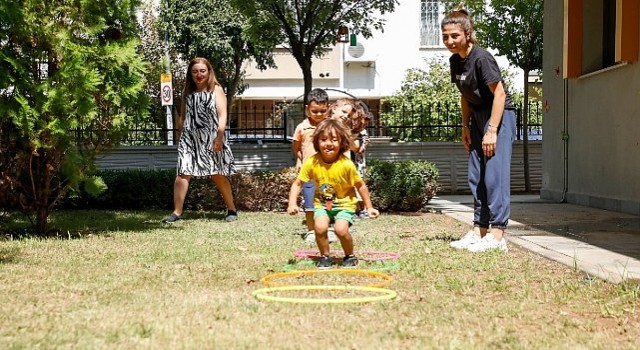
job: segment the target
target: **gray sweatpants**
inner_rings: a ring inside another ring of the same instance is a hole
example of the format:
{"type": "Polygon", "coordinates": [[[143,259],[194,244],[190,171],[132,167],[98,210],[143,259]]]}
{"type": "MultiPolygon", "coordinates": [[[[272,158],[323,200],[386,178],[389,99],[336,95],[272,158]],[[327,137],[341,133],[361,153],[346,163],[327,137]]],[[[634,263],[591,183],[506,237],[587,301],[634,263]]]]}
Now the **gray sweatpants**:
{"type": "Polygon", "coordinates": [[[482,148],[482,139],[487,129],[490,115],[490,109],[487,110],[473,111],[471,118],[470,129],[472,141],[468,161],[468,180],[470,189],[474,199],[474,226],[485,228],[493,227],[503,229],[507,227],[510,211],[510,170],[512,151],[512,146],[516,133],[516,123],[515,110],[505,109],[498,131],[497,143],[495,153],[492,157],[485,157],[482,148]]]}

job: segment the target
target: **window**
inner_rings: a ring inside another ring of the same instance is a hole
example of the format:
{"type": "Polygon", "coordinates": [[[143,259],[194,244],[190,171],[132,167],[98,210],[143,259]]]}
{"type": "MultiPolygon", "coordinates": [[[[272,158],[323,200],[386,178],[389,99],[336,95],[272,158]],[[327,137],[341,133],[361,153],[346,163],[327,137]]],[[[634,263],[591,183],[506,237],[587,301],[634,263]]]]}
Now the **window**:
{"type": "Polygon", "coordinates": [[[631,63],[638,60],[638,54],[640,38],[639,26],[640,22],[640,6],[638,0],[565,0],[564,24],[565,28],[564,47],[564,78],[574,78],[611,67],[623,62],[631,63]]]}
{"type": "Polygon", "coordinates": [[[603,28],[602,39],[602,64],[603,68],[613,66],[616,62],[616,53],[615,49],[616,41],[616,0],[604,0],[603,5],[603,23],[602,30],[603,28]]]}
{"type": "Polygon", "coordinates": [[[440,0],[421,0],[420,18],[421,40],[421,46],[442,46],[440,28],[440,0]]]}

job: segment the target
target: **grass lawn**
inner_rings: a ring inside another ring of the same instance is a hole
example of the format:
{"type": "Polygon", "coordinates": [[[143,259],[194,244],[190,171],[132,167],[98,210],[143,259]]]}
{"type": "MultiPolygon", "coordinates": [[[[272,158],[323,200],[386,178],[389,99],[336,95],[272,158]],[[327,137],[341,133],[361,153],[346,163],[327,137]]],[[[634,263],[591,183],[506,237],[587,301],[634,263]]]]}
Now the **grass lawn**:
{"type": "MultiPolygon", "coordinates": [[[[315,248],[315,244],[305,243],[297,234],[305,231],[301,216],[292,217],[282,213],[241,213],[239,222],[223,223],[223,213],[186,213],[187,220],[170,226],[159,222],[164,212],[65,211],[53,213],[54,225],[68,234],[46,239],[0,239],[0,349],[42,348],[117,349],[420,349],[428,348],[477,349],[640,349],[640,286],[631,283],[616,285],[604,282],[511,245],[508,253],[473,254],[448,248],[448,243],[469,229],[463,224],[441,214],[383,215],[377,220],[360,220],[352,228],[357,251],[381,250],[399,253],[398,264],[362,262],[360,269],[386,269],[393,281],[386,287],[398,293],[396,299],[366,303],[334,304],[296,304],[255,299],[251,292],[263,287],[262,277],[288,269],[315,270],[293,254],[298,250],[315,248]]],[[[310,285],[370,285],[381,281],[371,274],[312,274],[285,276],[271,281],[283,284],[310,285]]],[[[365,291],[304,291],[273,294],[290,297],[319,298],[348,298],[373,296],[365,291]]],[[[0,225],[14,224],[6,217],[0,225]]]]}

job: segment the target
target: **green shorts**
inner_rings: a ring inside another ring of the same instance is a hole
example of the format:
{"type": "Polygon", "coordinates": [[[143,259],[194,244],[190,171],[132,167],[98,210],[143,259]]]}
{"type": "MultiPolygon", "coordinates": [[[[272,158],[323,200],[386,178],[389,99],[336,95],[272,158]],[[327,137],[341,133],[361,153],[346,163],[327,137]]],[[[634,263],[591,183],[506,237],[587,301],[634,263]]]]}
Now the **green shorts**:
{"type": "Polygon", "coordinates": [[[351,225],[353,225],[355,212],[353,211],[341,209],[333,209],[328,211],[324,208],[314,208],[314,219],[321,216],[328,216],[330,219],[330,223],[334,223],[336,219],[342,219],[347,221],[351,225]]]}

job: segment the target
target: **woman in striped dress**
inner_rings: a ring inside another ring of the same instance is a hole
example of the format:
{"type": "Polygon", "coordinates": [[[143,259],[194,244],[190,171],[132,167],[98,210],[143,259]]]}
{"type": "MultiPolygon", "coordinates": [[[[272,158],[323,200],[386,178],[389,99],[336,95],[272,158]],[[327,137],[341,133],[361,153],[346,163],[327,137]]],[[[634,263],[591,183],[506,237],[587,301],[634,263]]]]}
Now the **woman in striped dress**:
{"type": "Polygon", "coordinates": [[[215,77],[211,64],[205,58],[194,58],[189,64],[186,75],[186,82],[183,93],[182,112],[178,121],[177,126],[181,133],[178,146],[178,155],[177,174],[174,184],[174,211],[162,221],[166,223],[172,223],[182,219],[184,201],[187,193],[191,177],[210,177],[214,182],[222,196],[227,208],[227,214],[224,221],[237,221],[237,215],[230,183],[228,176],[235,174],[236,170],[233,155],[225,136],[225,129],[227,121],[226,99],[224,91],[215,77]]]}

